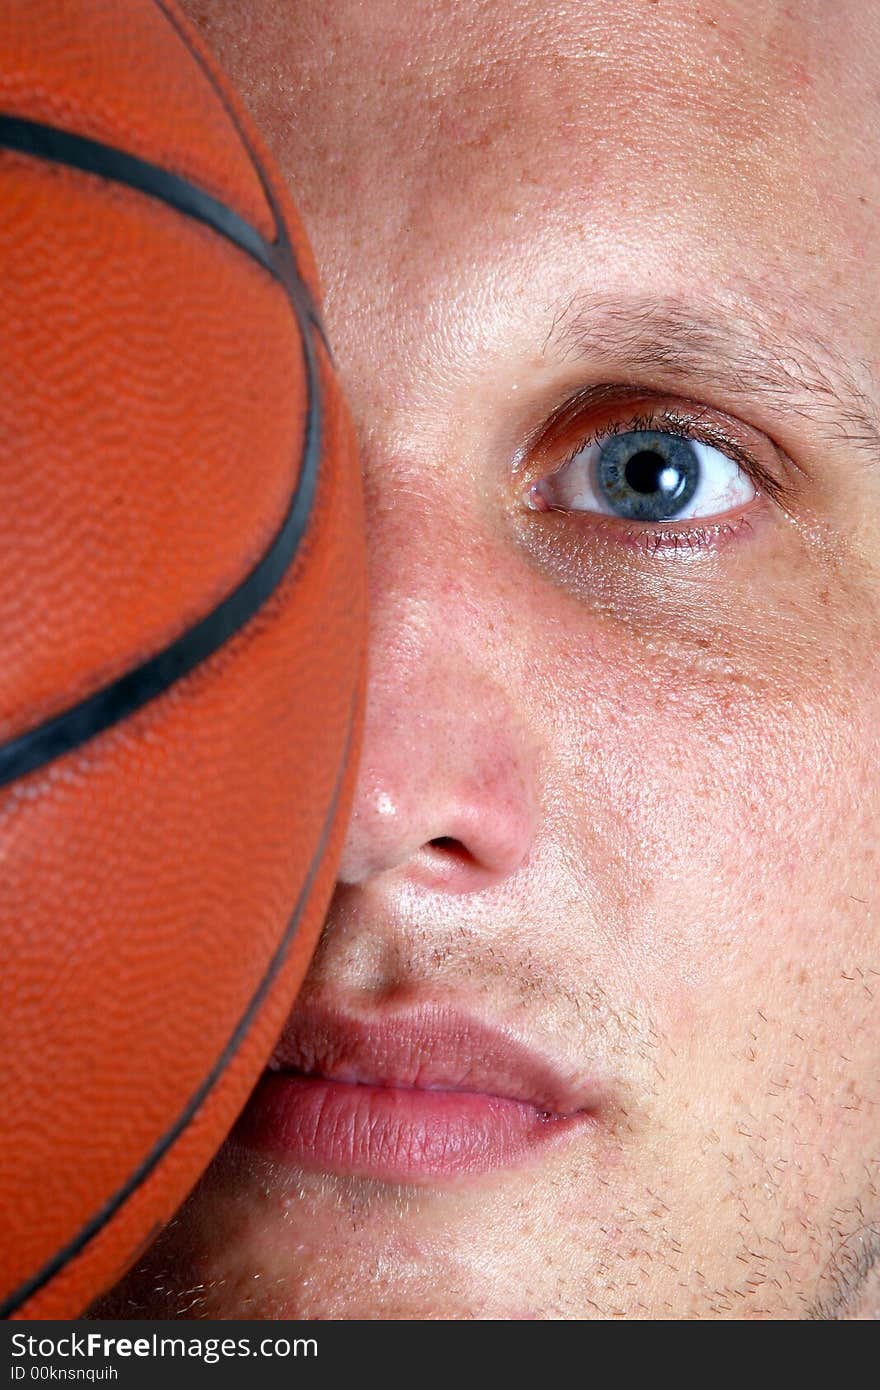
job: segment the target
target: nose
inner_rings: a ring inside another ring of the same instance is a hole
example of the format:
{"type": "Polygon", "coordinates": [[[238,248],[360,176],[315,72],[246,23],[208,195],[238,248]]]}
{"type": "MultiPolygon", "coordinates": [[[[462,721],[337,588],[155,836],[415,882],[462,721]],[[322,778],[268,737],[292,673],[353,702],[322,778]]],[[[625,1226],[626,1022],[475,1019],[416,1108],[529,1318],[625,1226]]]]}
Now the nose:
{"type": "Polygon", "coordinates": [[[391,873],[426,887],[455,893],[479,891],[507,880],[525,863],[533,843],[538,821],[537,758],[516,693],[517,683],[494,635],[503,624],[492,545],[472,531],[463,549],[461,531],[445,539],[437,523],[445,517],[442,499],[416,498],[400,489],[369,517],[371,561],[371,618],[370,677],[363,751],[353,810],[339,875],[342,884],[359,885],[391,873]]]}

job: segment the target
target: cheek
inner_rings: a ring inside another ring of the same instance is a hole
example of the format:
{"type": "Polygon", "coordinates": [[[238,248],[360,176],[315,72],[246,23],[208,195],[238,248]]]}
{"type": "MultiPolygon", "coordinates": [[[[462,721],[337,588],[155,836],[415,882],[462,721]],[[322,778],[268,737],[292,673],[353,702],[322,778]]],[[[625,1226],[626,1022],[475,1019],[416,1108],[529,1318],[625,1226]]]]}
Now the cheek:
{"type": "Polygon", "coordinates": [[[768,968],[813,966],[820,975],[833,971],[848,952],[867,949],[872,914],[880,904],[877,867],[880,806],[877,749],[880,744],[880,680],[863,633],[847,661],[818,659],[815,653],[835,650],[817,634],[786,651],[784,643],[730,643],[725,662],[710,670],[695,647],[680,643],[673,659],[647,651],[645,642],[596,636],[589,661],[568,664],[567,698],[556,705],[557,811],[568,842],[568,862],[580,863],[585,898],[613,930],[623,958],[639,957],[639,977],[653,1007],[663,998],[683,1005],[689,995],[744,990],[768,968]]]}
{"type": "MultiPolygon", "coordinates": [[[[578,864],[597,951],[588,968],[608,971],[631,1005],[651,1019],[652,1054],[635,1065],[662,1141],[655,1158],[666,1176],[668,1205],[691,1200],[677,1185],[686,1173],[705,1195],[702,1208],[728,1231],[734,1251],[745,1193],[751,1219],[771,1231],[790,1218],[806,1233],[837,1200],[856,1206],[866,1155],[876,1150],[877,1062],[876,992],[880,989],[878,834],[880,827],[880,685],[869,644],[853,644],[851,660],[831,672],[804,647],[804,659],[776,663],[788,676],[766,682],[767,656],[741,646],[725,675],[707,675],[701,662],[680,647],[676,663],[648,658],[632,639],[613,648],[596,640],[590,664],[568,688],[568,720],[554,746],[578,750],[559,773],[557,806],[569,805],[567,863],[578,864]],[[585,684],[590,690],[589,710],[576,699],[585,684]]],[[[783,1240],[808,1271],[828,1255],[822,1239],[783,1240]]],[[[717,1230],[693,1237],[717,1244],[717,1230]]]]}

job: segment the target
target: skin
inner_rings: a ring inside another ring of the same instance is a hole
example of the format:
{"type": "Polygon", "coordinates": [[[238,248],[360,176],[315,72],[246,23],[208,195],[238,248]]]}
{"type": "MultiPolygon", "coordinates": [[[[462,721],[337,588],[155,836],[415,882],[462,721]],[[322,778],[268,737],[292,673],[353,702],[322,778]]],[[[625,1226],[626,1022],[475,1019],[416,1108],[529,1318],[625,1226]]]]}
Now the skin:
{"type": "Polygon", "coordinates": [[[880,444],[875,433],[880,405],[880,10],[860,2],[600,0],[558,6],[541,2],[192,0],[187,8],[244,94],[289,180],[322,270],[328,331],[362,446],[371,563],[372,677],[363,765],[337,892],[306,991],[378,1014],[417,999],[456,1003],[603,1081],[608,1096],[597,1131],[578,1131],[515,1169],[408,1187],[283,1169],[229,1144],[147,1259],[96,1311],[117,1316],[367,1318],[867,1318],[880,1316],[880,873],[880,444]],[[735,516],[657,528],[578,512],[529,510],[523,495],[591,432],[662,407],[733,437],[754,456],[762,486],[735,516]]]}

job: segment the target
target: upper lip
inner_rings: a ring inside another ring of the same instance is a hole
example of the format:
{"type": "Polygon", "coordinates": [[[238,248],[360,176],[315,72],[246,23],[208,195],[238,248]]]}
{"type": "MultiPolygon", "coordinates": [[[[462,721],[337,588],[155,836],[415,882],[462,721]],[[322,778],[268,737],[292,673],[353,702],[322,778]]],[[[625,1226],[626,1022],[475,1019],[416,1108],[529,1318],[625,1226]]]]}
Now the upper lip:
{"type": "Polygon", "coordinates": [[[269,1068],[348,1083],[401,1088],[430,1089],[487,1094],[525,1103],[551,1115],[564,1115],[597,1109],[601,1097],[596,1080],[583,1074],[579,1068],[524,1042],[510,1030],[478,1019],[447,1004],[429,1002],[367,1014],[329,1001],[299,998],[269,1063],[269,1068]]]}

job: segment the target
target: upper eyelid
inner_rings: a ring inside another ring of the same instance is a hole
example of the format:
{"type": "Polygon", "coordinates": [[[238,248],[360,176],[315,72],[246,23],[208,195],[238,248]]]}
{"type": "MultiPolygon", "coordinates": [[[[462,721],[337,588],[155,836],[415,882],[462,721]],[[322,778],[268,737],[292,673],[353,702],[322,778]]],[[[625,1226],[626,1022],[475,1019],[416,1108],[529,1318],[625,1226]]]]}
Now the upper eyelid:
{"type": "Polygon", "coordinates": [[[584,447],[595,443],[600,439],[617,434],[651,430],[667,433],[717,447],[730,448],[739,463],[747,467],[751,466],[752,458],[733,441],[724,439],[719,442],[719,434],[708,429],[704,432],[697,430],[689,429],[678,420],[673,412],[658,411],[612,421],[601,428],[597,428],[587,433],[580,444],[572,450],[567,458],[572,459],[584,447]]]}

